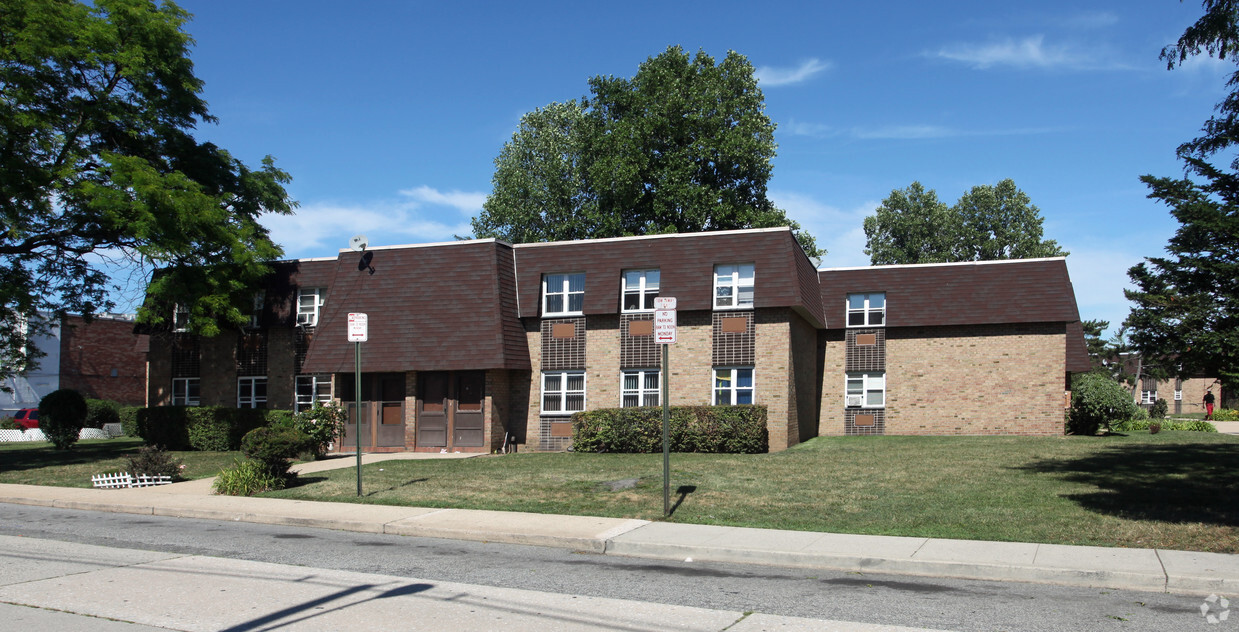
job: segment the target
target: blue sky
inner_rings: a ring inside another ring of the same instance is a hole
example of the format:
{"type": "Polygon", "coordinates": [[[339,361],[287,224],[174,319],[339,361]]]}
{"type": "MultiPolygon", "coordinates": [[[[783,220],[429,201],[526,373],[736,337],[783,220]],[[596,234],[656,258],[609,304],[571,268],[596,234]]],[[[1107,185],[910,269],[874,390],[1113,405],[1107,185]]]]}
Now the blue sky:
{"type": "Polygon", "coordinates": [[[756,68],[779,145],[769,195],[829,250],[824,267],[866,265],[862,220],[894,189],[919,181],[950,204],[972,186],[1012,178],[1045,216],[1045,236],[1064,246],[1082,316],[1120,322],[1130,309],[1122,295],[1128,266],[1161,253],[1177,226],[1165,208],[1148,199],[1139,175],[1181,175],[1174,148],[1196,134],[1221,96],[1229,66],[1206,59],[1169,72],[1157,54],[1202,13],[1198,1],[849,3],[651,2],[607,3],[559,2],[520,3],[185,0],[179,3],[196,17],[186,27],[197,42],[191,54],[217,124],[201,126],[198,134],[253,165],[270,153],[294,178],[288,190],[301,204],[296,216],[265,220],[289,257],[334,256],[353,233],[366,233],[372,245],[436,242],[465,234],[490,189],[494,159],[524,113],[537,107],[582,96],[594,75],[632,76],[640,62],[674,44],[721,59],[729,49],[744,54],[756,68]]]}

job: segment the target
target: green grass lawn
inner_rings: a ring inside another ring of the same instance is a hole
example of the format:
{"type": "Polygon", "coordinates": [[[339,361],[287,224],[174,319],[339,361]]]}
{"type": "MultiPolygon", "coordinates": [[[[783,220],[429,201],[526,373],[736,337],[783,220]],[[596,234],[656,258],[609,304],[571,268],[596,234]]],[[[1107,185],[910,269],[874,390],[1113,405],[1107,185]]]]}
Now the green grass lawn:
{"type": "MultiPolygon", "coordinates": [[[[70,450],[58,451],[48,442],[0,443],[0,483],[41,485],[91,488],[91,475],[128,471],[128,455],[134,454],[144,444],[140,438],[115,438],[103,440],[84,440],[76,442],[70,450]]],[[[194,479],[214,476],[224,468],[232,465],[239,452],[170,452],[174,456],[181,459],[186,466],[182,473],[183,478],[194,479]]]]}
{"type": "MultiPolygon", "coordinates": [[[[760,455],[710,455],[676,454],[672,456],[672,484],[675,522],[851,533],[1239,552],[1239,437],[1192,432],[1133,433],[1123,437],[840,437],[815,439],[785,452],[760,455]]],[[[661,455],[534,453],[459,460],[389,461],[364,467],[364,497],[357,499],[354,468],[307,475],[300,485],[268,496],[316,500],[662,519],[662,470],[661,455]],[[639,479],[635,488],[614,490],[606,484],[624,479],[639,479]]]]}

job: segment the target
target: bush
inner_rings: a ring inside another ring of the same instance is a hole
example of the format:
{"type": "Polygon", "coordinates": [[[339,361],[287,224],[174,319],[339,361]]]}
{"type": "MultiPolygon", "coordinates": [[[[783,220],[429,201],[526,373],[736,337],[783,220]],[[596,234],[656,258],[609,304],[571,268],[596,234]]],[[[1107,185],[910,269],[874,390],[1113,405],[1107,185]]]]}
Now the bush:
{"type": "Polygon", "coordinates": [[[123,406],[119,408],[119,422],[121,423],[124,434],[129,437],[141,437],[138,426],[138,412],[144,408],[133,406],[123,406]]]}
{"type": "Polygon", "coordinates": [[[141,446],[136,454],[128,456],[129,472],[134,475],[165,476],[171,476],[174,480],[179,479],[184,466],[181,460],[171,455],[158,446],[141,446]]]}
{"type": "Polygon", "coordinates": [[[1162,398],[1158,398],[1149,410],[1149,417],[1152,419],[1164,419],[1168,411],[1168,404],[1166,400],[1162,398]]]}
{"type": "Polygon", "coordinates": [[[162,445],[173,450],[226,451],[238,449],[244,436],[252,430],[275,423],[291,424],[291,413],[282,410],[240,409],[212,406],[196,407],[162,406],[136,410],[136,428],[138,435],[151,445],[162,445]]]}
{"type": "Polygon", "coordinates": [[[1151,422],[1148,429],[1151,434],[1158,434],[1162,428],[1162,424],[1157,422],[1151,422]]]}
{"type": "Polygon", "coordinates": [[[1140,408],[1133,400],[1132,395],[1117,382],[1107,376],[1094,373],[1082,373],[1074,376],[1072,383],[1071,417],[1067,428],[1070,433],[1080,435],[1095,435],[1099,429],[1113,421],[1132,419],[1140,408]]]}
{"type": "MultiPolygon", "coordinates": [[[[763,453],[769,450],[765,406],[735,406],[671,407],[669,423],[671,450],[677,452],[732,453],[763,453]]],[[[662,409],[658,407],[601,409],[574,414],[573,419],[573,449],[582,452],[654,453],[662,451],[662,409]]]]}
{"type": "Polygon", "coordinates": [[[327,444],[331,443],[338,436],[343,437],[347,412],[342,408],[333,404],[329,404],[325,406],[316,402],[311,409],[299,412],[292,416],[291,425],[307,435],[314,443],[314,454],[317,459],[325,453],[327,444]]]}
{"type": "Polygon", "coordinates": [[[20,430],[24,432],[24,428],[17,423],[13,417],[4,417],[0,419],[0,430],[20,430]]]}
{"type": "Polygon", "coordinates": [[[1227,409],[1215,408],[1214,416],[1213,417],[1215,421],[1239,421],[1239,409],[1227,409]]]}
{"type": "Polygon", "coordinates": [[[237,460],[233,467],[223,470],[216,478],[212,486],[214,493],[238,496],[250,496],[267,491],[282,489],[287,486],[287,476],[272,475],[263,464],[254,460],[237,460]]]}
{"type": "Polygon", "coordinates": [[[1129,432],[1147,430],[1151,430],[1152,425],[1159,424],[1161,430],[1170,431],[1217,432],[1216,428],[1210,423],[1202,420],[1186,421],[1165,420],[1157,421],[1146,419],[1134,419],[1112,422],[1108,426],[1112,432],[1129,432]]]}
{"type": "Polygon", "coordinates": [[[120,407],[119,403],[112,400],[92,399],[86,399],[87,411],[85,426],[92,428],[102,428],[106,423],[120,423],[120,407]]]}
{"type": "Polygon", "coordinates": [[[244,455],[258,462],[273,476],[281,476],[287,479],[296,475],[289,473],[290,461],[303,452],[311,450],[313,440],[300,430],[287,426],[270,426],[255,429],[246,434],[241,443],[241,450],[244,455]]]}
{"type": "Polygon", "coordinates": [[[58,450],[68,450],[78,439],[87,416],[87,405],[81,394],[71,389],[61,389],[51,392],[41,400],[39,406],[39,428],[58,450]]]}

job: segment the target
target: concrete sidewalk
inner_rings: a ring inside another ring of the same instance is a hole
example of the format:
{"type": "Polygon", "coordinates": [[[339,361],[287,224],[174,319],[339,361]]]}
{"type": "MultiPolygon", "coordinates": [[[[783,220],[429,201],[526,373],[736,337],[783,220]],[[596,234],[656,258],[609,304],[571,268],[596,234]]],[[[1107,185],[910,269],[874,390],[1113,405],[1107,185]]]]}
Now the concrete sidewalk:
{"type": "MultiPolygon", "coordinates": [[[[138,489],[107,490],[0,484],[0,502],[102,511],[325,528],[365,532],[559,547],[607,554],[672,560],[733,562],[878,573],[1045,583],[1190,594],[1239,594],[1239,555],[1197,552],[839,534],[685,524],[627,519],[472,510],[420,508],[211,495],[209,480],[138,489]]],[[[298,466],[301,473],[354,465],[354,458],[338,458],[298,466]]],[[[394,458],[464,458],[470,455],[420,455],[402,454],[364,456],[363,464],[394,458]]]]}

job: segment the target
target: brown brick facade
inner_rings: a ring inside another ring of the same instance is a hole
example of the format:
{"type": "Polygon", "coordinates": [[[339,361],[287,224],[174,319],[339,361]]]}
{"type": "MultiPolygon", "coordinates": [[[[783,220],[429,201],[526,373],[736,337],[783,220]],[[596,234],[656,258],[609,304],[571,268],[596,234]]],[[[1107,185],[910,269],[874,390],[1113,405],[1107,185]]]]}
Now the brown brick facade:
{"type": "Polygon", "coordinates": [[[60,344],[60,388],[75,389],[87,398],[114,400],[124,405],[145,405],[147,368],[146,364],[148,336],[134,334],[134,321],[97,317],[88,325],[81,317],[68,317],[62,322],[60,344]]]}

